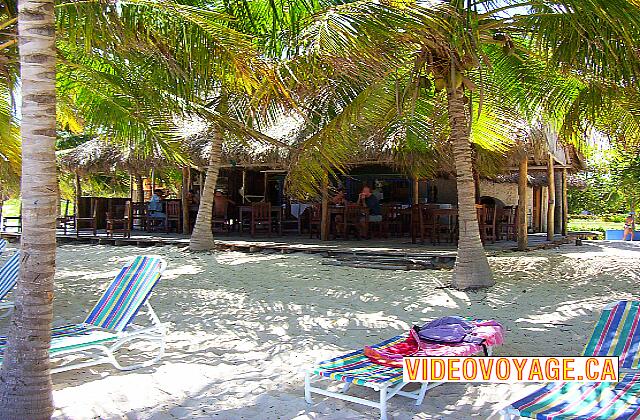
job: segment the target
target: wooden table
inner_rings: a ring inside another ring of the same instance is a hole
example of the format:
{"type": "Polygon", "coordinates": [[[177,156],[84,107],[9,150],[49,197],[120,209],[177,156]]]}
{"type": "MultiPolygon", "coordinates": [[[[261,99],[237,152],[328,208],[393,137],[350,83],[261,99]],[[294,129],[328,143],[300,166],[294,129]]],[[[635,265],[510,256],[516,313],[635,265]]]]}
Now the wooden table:
{"type": "MultiPolygon", "coordinates": [[[[241,236],[243,231],[244,225],[245,215],[247,215],[248,219],[251,220],[253,210],[252,206],[243,205],[239,207],[239,220],[240,226],[239,233],[241,236]]],[[[272,219],[277,223],[278,229],[278,235],[282,237],[282,208],[279,206],[271,206],[272,219]]]]}

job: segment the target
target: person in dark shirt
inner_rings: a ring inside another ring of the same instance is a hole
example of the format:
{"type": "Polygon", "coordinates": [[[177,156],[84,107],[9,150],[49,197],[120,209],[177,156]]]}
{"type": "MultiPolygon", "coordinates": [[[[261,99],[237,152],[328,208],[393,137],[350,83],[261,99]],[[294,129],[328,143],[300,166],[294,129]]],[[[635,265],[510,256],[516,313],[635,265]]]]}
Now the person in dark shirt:
{"type": "Polygon", "coordinates": [[[369,222],[382,222],[381,207],[379,201],[376,196],[373,195],[370,187],[364,186],[360,194],[359,195],[358,204],[365,207],[369,208],[369,222]]]}

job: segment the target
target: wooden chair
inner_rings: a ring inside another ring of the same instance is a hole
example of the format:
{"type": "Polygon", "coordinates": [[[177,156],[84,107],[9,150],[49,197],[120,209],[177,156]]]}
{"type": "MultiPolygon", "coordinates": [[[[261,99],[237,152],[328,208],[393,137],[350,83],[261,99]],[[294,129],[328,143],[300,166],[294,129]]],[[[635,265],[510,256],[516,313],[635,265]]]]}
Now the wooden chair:
{"type": "Polygon", "coordinates": [[[302,224],[301,226],[302,215],[294,216],[291,209],[291,204],[287,203],[283,211],[281,225],[281,231],[286,234],[287,233],[291,233],[302,234],[302,224]]]}
{"type": "Polygon", "coordinates": [[[459,227],[458,210],[454,208],[449,209],[433,209],[432,211],[434,222],[434,237],[439,245],[443,239],[448,243],[457,243],[459,231],[459,227]]]}
{"type": "Polygon", "coordinates": [[[21,207],[22,203],[20,199],[19,216],[6,216],[2,217],[2,229],[5,233],[8,228],[15,228],[18,233],[22,232],[21,231],[22,209],[21,207]]]}
{"type": "Polygon", "coordinates": [[[131,205],[131,217],[130,221],[131,223],[130,229],[132,230],[137,227],[142,230],[146,230],[147,208],[147,204],[143,202],[132,202],[131,205]]]}
{"type": "MultiPolygon", "coordinates": [[[[167,231],[166,224],[166,215],[163,211],[159,216],[158,212],[150,210],[147,202],[145,209],[146,209],[145,220],[145,230],[148,232],[156,232],[162,230],[167,231]]],[[[163,202],[163,207],[167,205],[163,202]]]]}
{"type": "Polygon", "coordinates": [[[75,215],[69,215],[69,208],[70,200],[64,200],[64,207],[63,205],[64,210],[63,214],[57,217],[57,228],[63,229],[64,235],[68,234],[67,233],[68,229],[75,229],[75,215]]]}
{"type": "Polygon", "coordinates": [[[227,202],[221,210],[219,207],[214,204],[213,216],[212,221],[212,231],[215,233],[226,233],[227,235],[230,233],[231,227],[230,218],[228,217],[229,213],[229,203],[227,202]]]}
{"type": "Polygon", "coordinates": [[[320,203],[313,204],[308,210],[309,212],[309,230],[310,238],[313,238],[314,233],[319,240],[321,233],[321,219],[322,207],[320,203]]]}
{"type": "Polygon", "coordinates": [[[250,226],[251,228],[251,236],[254,237],[258,229],[262,229],[266,230],[268,236],[271,236],[273,225],[271,214],[271,203],[267,202],[260,202],[256,203],[252,203],[251,222],[250,226]]]}
{"type": "Polygon", "coordinates": [[[493,243],[496,241],[496,206],[476,205],[476,207],[481,239],[484,244],[487,240],[493,243]]]}
{"type": "Polygon", "coordinates": [[[422,204],[414,204],[411,208],[411,231],[412,243],[416,243],[417,238],[419,237],[422,244],[424,244],[427,238],[433,243],[439,238],[436,234],[436,221],[433,214],[433,206],[422,204]]]}
{"type": "Polygon", "coordinates": [[[381,227],[381,235],[386,238],[390,236],[395,236],[402,237],[402,208],[397,205],[391,204],[383,204],[381,207],[382,218],[381,227]]]}
{"type": "Polygon", "coordinates": [[[355,204],[348,204],[345,208],[344,212],[343,233],[345,239],[348,239],[351,231],[355,231],[357,239],[360,239],[368,236],[369,224],[369,211],[368,209],[355,204]]]}
{"type": "Polygon", "coordinates": [[[121,234],[125,237],[130,238],[131,230],[131,201],[126,201],[124,205],[116,205],[106,213],[106,231],[108,236],[112,237],[116,234],[121,234]]]}
{"type": "Polygon", "coordinates": [[[165,203],[165,221],[164,226],[167,233],[171,231],[174,227],[176,233],[182,233],[182,212],[181,201],[171,200],[165,203]]]}
{"type": "Polygon", "coordinates": [[[517,241],[517,231],[518,227],[517,223],[518,217],[518,206],[507,206],[501,209],[501,215],[499,218],[499,240],[508,240],[517,241]]]}
{"type": "Polygon", "coordinates": [[[97,200],[91,197],[90,202],[90,209],[89,216],[85,217],[78,217],[79,209],[76,209],[75,225],[76,233],[76,237],[80,237],[83,232],[86,233],[88,232],[95,236],[97,235],[97,200]]]}

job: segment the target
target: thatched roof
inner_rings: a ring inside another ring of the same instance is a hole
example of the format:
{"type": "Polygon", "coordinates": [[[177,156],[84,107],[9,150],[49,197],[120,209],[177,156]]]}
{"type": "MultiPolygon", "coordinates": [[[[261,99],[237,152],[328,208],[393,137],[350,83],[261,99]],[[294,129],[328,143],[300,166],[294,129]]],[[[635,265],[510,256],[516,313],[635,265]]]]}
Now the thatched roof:
{"type": "MultiPolygon", "coordinates": [[[[527,182],[529,186],[535,186],[537,187],[548,186],[548,178],[547,174],[541,171],[536,171],[527,175],[527,182]]],[[[517,172],[507,174],[501,174],[491,178],[492,181],[499,183],[518,183],[521,175],[517,172]]],[[[586,182],[582,179],[574,175],[568,175],[567,182],[569,188],[582,189],[586,188],[586,182]]]]}
{"type": "Polygon", "coordinates": [[[133,175],[138,175],[147,176],[152,167],[160,167],[169,165],[167,160],[161,157],[160,151],[154,153],[152,157],[140,157],[129,150],[124,150],[116,145],[104,141],[98,138],[94,138],[71,149],[64,150],[57,153],[59,164],[64,168],[81,176],[99,173],[110,173],[118,169],[124,170],[133,175]]]}
{"type": "Polygon", "coordinates": [[[116,167],[116,163],[121,160],[122,156],[121,151],[113,145],[98,139],[93,139],[73,148],[57,152],[59,164],[65,169],[82,176],[95,173],[104,173],[113,172],[116,167]]]}

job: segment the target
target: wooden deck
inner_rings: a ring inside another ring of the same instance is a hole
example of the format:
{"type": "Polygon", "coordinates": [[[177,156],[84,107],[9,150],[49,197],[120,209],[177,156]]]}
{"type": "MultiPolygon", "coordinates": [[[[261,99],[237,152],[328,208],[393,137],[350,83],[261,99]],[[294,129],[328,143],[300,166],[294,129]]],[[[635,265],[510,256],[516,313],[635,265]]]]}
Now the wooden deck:
{"type": "MultiPolygon", "coordinates": [[[[330,265],[388,269],[404,269],[451,268],[457,255],[455,244],[413,244],[408,237],[365,240],[337,241],[323,241],[303,235],[295,235],[276,237],[259,237],[218,235],[216,239],[216,250],[234,250],[246,252],[291,253],[306,253],[321,254],[328,259],[322,263],[330,265]]],[[[103,231],[98,231],[97,236],[85,235],[78,237],[70,233],[65,234],[60,230],[57,234],[58,243],[88,243],[119,246],[129,246],[148,247],[170,245],[182,247],[188,246],[189,236],[178,234],[151,233],[140,231],[133,231],[130,238],[116,237],[111,238],[103,231]]],[[[529,247],[533,249],[556,246],[574,239],[559,236],[552,242],[546,241],[546,234],[529,234],[529,247]]],[[[516,250],[516,243],[511,241],[500,241],[485,246],[488,254],[516,250]]],[[[20,234],[16,232],[1,232],[0,236],[11,241],[19,241],[20,234]]]]}

